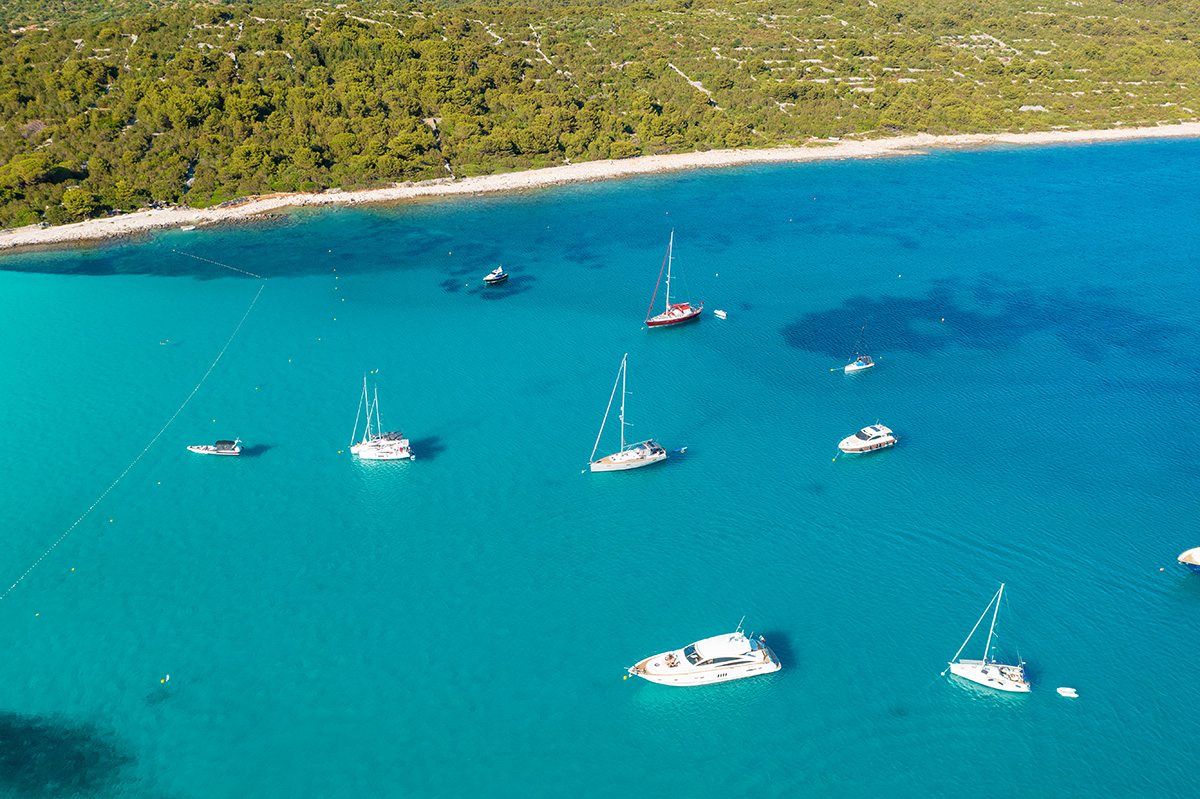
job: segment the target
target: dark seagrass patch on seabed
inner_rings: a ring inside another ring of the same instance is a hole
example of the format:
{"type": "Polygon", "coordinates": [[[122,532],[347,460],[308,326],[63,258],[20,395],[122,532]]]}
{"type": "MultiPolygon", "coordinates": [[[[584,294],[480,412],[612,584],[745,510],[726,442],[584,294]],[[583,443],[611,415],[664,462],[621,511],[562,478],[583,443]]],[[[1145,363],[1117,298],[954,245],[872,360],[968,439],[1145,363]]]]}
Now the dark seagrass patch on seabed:
{"type": "Polygon", "coordinates": [[[24,797],[63,797],[104,793],[120,784],[122,773],[134,760],[112,733],[87,723],[73,723],[60,717],[32,716],[3,712],[0,716],[0,793],[24,797]]]}
{"type": "Polygon", "coordinates": [[[1024,337],[1040,334],[1055,335],[1077,357],[1088,362],[1099,362],[1111,348],[1137,353],[1158,354],[1192,348],[1198,343],[1196,333],[1179,325],[1141,313],[1120,304],[1120,295],[1100,289],[1084,291],[1048,290],[1006,285],[996,278],[986,278],[969,287],[952,280],[940,280],[923,296],[852,297],[838,307],[806,315],[782,328],[783,339],[791,347],[837,359],[852,353],[859,327],[866,321],[868,341],[879,351],[904,351],[927,355],[954,345],[985,351],[996,351],[1012,348],[1024,337]]]}

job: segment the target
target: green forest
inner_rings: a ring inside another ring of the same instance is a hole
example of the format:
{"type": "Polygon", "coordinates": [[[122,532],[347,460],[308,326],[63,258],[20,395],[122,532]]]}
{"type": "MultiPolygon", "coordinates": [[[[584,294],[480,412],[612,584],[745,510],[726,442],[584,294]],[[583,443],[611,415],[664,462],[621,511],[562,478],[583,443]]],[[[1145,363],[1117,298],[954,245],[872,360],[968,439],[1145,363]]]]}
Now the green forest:
{"type": "Polygon", "coordinates": [[[545,0],[519,5],[369,2],[336,3],[193,3],[0,0],[7,41],[0,56],[0,225],[56,224],[162,204],[204,207],[251,195],[362,188],[645,154],[819,143],[837,138],[1136,126],[1195,120],[1200,101],[1200,3],[917,0],[816,0],[800,3],[691,0],[585,5],[545,0]]]}

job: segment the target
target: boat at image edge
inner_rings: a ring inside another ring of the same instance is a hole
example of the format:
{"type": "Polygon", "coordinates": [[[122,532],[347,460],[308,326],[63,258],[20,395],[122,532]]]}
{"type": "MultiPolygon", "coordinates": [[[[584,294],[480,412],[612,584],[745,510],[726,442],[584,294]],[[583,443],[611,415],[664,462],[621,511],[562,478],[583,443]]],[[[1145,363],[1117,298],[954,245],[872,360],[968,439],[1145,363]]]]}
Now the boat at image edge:
{"type": "Polygon", "coordinates": [[[991,658],[991,645],[994,634],[997,615],[1005,586],[1002,582],[999,590],[985,609],[975,626],[949,664],[949,671],[956,676],[992,689],[1009,692],[1030,692],[1030,687],[1025,673],[1023,660],[1015,665],[1002,663],[991,658]],[[987,614],[988,610],[994,610],[982,660],[959,659],[959,656],[987,614]]]}
{"type": "Polygon", "coordinates": [[[629,674],[663,685],[686,686],[707,685],[771,673],[780,670],[782,664],[761,637],[747,637],[739,627],[735,632],[700,640],[680,649],[664,652],[644,659],[628,669],[629,674]]]}
{"type": "Polygon", "coordinates": [[[401,431],[383,432],[378,407],[377,386],[373,400],[368,391],[365,376],[364,387],[355,424],[350,452],[359,458],[365,460],[415,460],[415,455],[412,454],[409,441],[401,431]],[[356,443],[358,419],[361,417],[364,405],[366,409],[366,424],[362,440],[356,443]]]}
{"type": "Polygon", "coordinates": [[[226,456],[237,456],[241,454],[242,450],[240,438],[235,440],[218,440],[212,445],[193,445],[186,447],[189,451],[200,454],[226,456]]]}
{"type": "Polygon", "coordinates": [[[865,321],[856,347],[856,354],[854,359],[844,367],[844,373],[850,374],[868,369],[873,367],[874,363],[870,355],[866,354],[865,341],[865,321]]]}
{"type": "Polygon", "coordinates": [[[627,470],[646,466],[666,459],[667,454],[664,448],[652,439],[632,444],[626,444],[624,437],[625,419],[625,409],[627,352],[623,357],[620,368],[593,451],[589,459],[590,470],[594,472],[627,470]],[[622,398],[620,413],[620,451],[596,460],[595,456],[611,407],[618,384],[621,388],[622,398]]]}
{"type": "Polygon", "coordinates": [[[653,327],[680,324],[698,318],[703,309],[703,301],[698,307],[693,307],[687,302],[672,304],[671,297],[673,235],[672,231],[667,252],[652,299],[645,323],[648,327],[653,327]],[[667,276],[666,287],[666,300],[664,312],[651,317],[658,289],[661,284],[664,268],[667,276]]]}
{"type": "Polygon", "coordinates": [[[1193,572],[1200,573],[1200,547],[1196,547],[1188,550],[1182,553],[1178,556],[1178,562],[1185,566],[1193,572]]]}
{"type": "Polygon", "coordinates": [[[838,447],[842,452],[853,454],[868,452],[893,446],[897,440],[890,428],[877,424],[863,428],[855,434],[844,439],[839,443],[838,447]]]}

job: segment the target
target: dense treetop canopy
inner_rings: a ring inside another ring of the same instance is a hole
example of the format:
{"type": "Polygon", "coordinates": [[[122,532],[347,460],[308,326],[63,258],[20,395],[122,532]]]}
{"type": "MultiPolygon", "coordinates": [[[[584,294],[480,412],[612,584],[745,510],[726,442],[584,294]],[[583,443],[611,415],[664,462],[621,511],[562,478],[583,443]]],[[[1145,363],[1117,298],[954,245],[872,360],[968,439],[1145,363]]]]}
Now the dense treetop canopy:
{"type": "Polygon", "coordinates": [[[516,5],[368,2],[306,4],[67,0],[58,3],[0,0],[7,41],[0,51],[0,226],[62,222],[159,203],[206,206],[249,194],[363,187],[653,153],[819,142],[833,137],[1133,126],[1195,119],[1200,97],[1200,4],[1072,0],[971,2],[967,0],[813,0],[807,2],[675,0],[587,5],[541,0],[516,5]]]}

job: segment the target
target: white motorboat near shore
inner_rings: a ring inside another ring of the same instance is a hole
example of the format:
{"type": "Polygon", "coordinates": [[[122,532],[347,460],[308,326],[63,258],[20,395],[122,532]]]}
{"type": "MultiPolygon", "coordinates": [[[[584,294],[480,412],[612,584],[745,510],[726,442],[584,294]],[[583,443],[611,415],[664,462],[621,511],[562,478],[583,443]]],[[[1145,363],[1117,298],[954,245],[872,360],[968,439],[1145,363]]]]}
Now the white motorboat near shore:
{"type": "Polygon", "coordinates": [[[781,663],[762,638],[747,637],[740,628],[732,633],[706,638],[682,648],[661,653],[644,659],[628,669],[629,674],[663,685],[686,686],[707,685],[771,673],[781,669],[781,663]]]}
{"type": "Polygon", "coordinates": [[[896,443],[897,439],[889,428],[876,424],[864,428],[855,434],[844,439],[839,443],[838,447],[842,452],[854,454],[868,452],[892,446],[896,443]]]}

